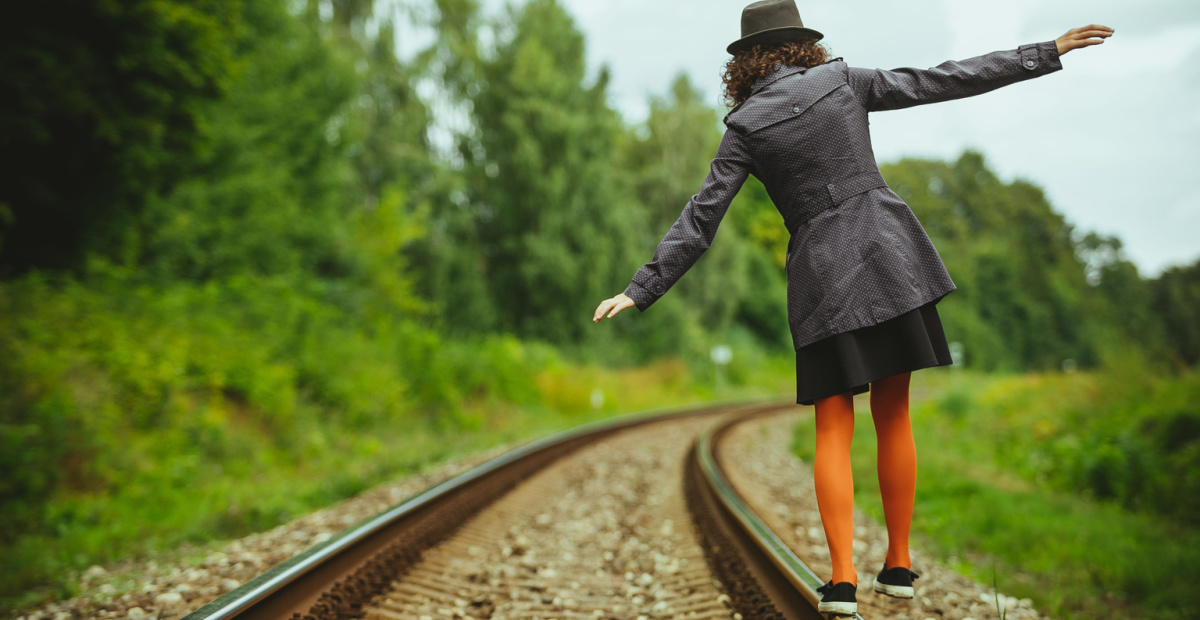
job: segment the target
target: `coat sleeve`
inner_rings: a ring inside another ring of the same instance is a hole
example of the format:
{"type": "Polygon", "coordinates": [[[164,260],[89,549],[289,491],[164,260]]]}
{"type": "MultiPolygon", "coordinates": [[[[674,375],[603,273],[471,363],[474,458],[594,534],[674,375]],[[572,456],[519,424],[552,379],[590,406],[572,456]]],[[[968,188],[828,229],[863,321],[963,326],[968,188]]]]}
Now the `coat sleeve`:
{"type": "Polygon", "coordinates": [[[744,136],[735,128],[727,127],[700,191],[689,199],[680,216],[667,232],[655,250],[652,259],[637,270],[624,293],[633,300],[639,311],[644,311],[668,290],[688,271],[711,244],[729,205],[753,169],[753,161],[746,147],[744,136]]]}
{"type": "Polygon", "coordinates": [[[1012,50],[1002,50],[959,61],[949,60],[929,69],[901,68],[890,70],[848,67],[848,81],[855,95],[869,111],[892,110],[968,97],[988,92],[1004,86],[1050,73],[1062,69],[1056,42],[1050,41],[1024,44],[1012,50]]]}

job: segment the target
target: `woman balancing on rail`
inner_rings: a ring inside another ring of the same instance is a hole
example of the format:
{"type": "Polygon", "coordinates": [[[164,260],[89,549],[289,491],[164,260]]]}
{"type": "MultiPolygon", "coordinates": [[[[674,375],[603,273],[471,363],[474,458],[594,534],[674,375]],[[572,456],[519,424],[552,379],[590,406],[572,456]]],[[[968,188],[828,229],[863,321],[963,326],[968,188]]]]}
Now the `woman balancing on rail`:
{"type": "Polygon", "coordinates": [[[1061,70],[1060,54],[1104,41],[1114,30],[1097,24],[1071,29],[1058,39],[1032,43],[930,68],[867,69],[850,66],[840,58],[829,58],[819,32],[803,26],[794,0],[766,0],[748,5],[741,14],[741,35],[726,50],[733,55],[724,72],[725,97],[735,106],[723,119],[727,128],[699,193],[693,196],[655,250],[652,260],[638,269],[624,292],[599,304],[593,319],[597,322],[633,305],[643,312],[671,288],[710,245],[729,204],[750,173],[761,181],[791,234],[786,259],[788,320],[796,354],[797,404],[816,406],[815,489],[832,562],[832,579],[821,587],[820,612],[851,615],[856,612],[857,575],[852,562],[853,487],[849,452],[854,425],[852,396],[870,390],[870,408],[878,437],[878,472],[889,542],[883,569],[874,580],[874,591],[900,598],[914,597],[908,545],[917,471],[915,447],[908,414],[909,374],[916,369],[953,364],[935,304],[956,288],[930,239],[906,203],[888,187],[878,169],[868,132],[868,113],[969,97],[1061,70]]]}

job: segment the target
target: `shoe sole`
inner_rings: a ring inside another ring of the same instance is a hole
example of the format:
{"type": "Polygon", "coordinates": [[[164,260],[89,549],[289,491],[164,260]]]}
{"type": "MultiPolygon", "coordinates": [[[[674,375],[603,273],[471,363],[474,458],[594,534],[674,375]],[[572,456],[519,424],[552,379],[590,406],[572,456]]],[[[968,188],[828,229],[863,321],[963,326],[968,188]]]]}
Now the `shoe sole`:
{"type": "Polygon", "coordinates": [[[856,602],[820,602],[818,605],[818,611],[821,613],[845,616],[854,616],[857,612],[857,606],[856,602]]]}
{"type": "Polygon", "coordinates": [[[910,586],[902,586],[886,584],[876,581],[874,584],[875,591],[892,597],[910,599],[914,598],[914,588],[910,586]]]}

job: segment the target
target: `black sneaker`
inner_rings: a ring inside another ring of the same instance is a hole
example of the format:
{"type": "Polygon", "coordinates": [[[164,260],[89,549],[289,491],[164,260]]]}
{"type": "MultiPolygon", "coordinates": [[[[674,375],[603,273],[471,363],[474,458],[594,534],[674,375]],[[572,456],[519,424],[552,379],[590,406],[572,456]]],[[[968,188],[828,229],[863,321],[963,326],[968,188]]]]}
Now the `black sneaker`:
{"type": "Polygon", "coordinates": [[[893,597],[911,599],[914,595],[913,580],[920,576],[906,567],[894,567],[889,569],[885,561],[883,568],[874,581],[874,591],[893,597]]]}
{"type": "Polygon", "coordinates": [[[823,595],[818,607],[818,612],[834,615],[854,616],[857,612],[856,585],[849,582],[839,582],[835,584],[830,581],[816,589],[817,593],[823,595]]]}

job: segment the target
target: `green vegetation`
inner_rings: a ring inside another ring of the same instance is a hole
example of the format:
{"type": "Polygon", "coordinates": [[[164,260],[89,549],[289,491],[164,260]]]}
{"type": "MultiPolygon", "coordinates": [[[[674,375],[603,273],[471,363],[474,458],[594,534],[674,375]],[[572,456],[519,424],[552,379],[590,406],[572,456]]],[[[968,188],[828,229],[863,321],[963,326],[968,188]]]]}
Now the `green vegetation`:
{"type": "MultiPolygon", "coordinates": [[[[17,319],[0,337],[0,404],[7,416],[0,430],[0,468],[6,471],[0,528],[5,532],[3,587],[15,605],[74,592],[77,570],[131,556],[160,553],[182,543],[237,537],[265,529],[431,463],[618,413],[714,397],[706,374],[675,359],[625,372],[567,362],[551,347],[506,336],[448,340],[410,323],[382,321],[366,324],[320,298],[325,293],[285,279],[230,282],[221,287],[149,288],[112,274],[91,276],[88,288],[70,279],[51,281],[33,277],[0,287],[0,314],[17,319]],[[606,396],[600,408],[590,404],[595,388],[606,396]]],[[[777,379],[759,386],[786,386],[790,369],[744,366],[738,372],[777,379]]]]}
{"type": "MultiPolygon", "coordinates": [[[[967,371],[931,375],[940,395],[928,401],[913,401],[911,411],[918,450],[918,485],[913,528],[914,546],[942,557],[953,557],[953,566],[981,582],[990,583],[995,570],[1000,589],[1011,595],[1031,598],[1040,609],[1063,618],[1192,618],[1200,608],[1200,597],[1183,576],[1200,563],[1200,532],[1195,529],[1195,481],[1200,435],[1190,428],[1200,419],[1200,378],[1195,373],[1161,380],[1127,367],[1098,373],[983,375],[967,371]]],[[[856,503],[871,516],[883,521],[876,468],[874,433],[865,398],[856,403],[858,419],[852,455],[856,503]]],[[[801,458],[811,461],[815,437],[810,423],[797,425],[793,449],[801,458]]]]}
{"type": "Polygon", "coordinates": [[[64,6],[33,2],[15,9],[4,21],[0,60],[5,68],[0,83],[5,108],[0,116],[0,142],[8,155],[0,204],[0,264],[8,271],[42,267],[64,268],[79,265],[87,252],[106,248],[119,255],[129,240],[129,232],[147,201],[164,184],[183,175],[197,151],[204,147],[204,106],[226,92],[238,68],[238,47],[251,39],[242,11],[256,12],[257,6],[237,1],[132,0],[127,2],[71,2],[64,6]]]}
{"type": "MultiPolygon", "coordinates": [[[[584,36],[555,0],[530,0],[489,17],[474,0],[433,0],[422,8],[360,0],[132,1],[70,4],[68,21],[57,4],[23,3],[0,28],[0,138],[7,164],[0,187],[0,570],[0,609],[68,596],[87,566],[160,553],[184,541],[211,541],[256,531],[441,459],[618,412],[712,397],[711,345],[733,345],[728,393],[788,393],[793,385],[783,263],[787,233],[762,184],[751,178],[731,208],[711,249],[653,310],[593,324],[595,305],[622,290],[704,179],[723,124],[685,74],[665,85],[644,123],[629,125],[608,104],[608,67],[588,79],[584,36]],[[396,34],[420,32],[431,42],[406,60],[395,54],[396,34]]],[[[1002,470],[1032,485],[1030,507],[1052,496],[1085,513],[1084,489],[1115,513],[1178,523],[1177,550],[1196,535],[1196,392],[1188,370],[1200,356],[1200,262],[1145,280],[1122,254],[1119,239],[1075,232],[1028,179],[1001,183],[976,151],[949,162],[908,159],[884,165],[883,174],[925,224],[960,288],[938,306],[971,371],[1044,372],[1066,367],[1123,378],[1104,398],[1078,385],[1069,399],[1011,378],[1003,399],[981,388],[949,393],[946,411],[989,411],[996,424],[972,446],[1010,462],[1002,470]]],[[[1165,575],[1124,558],[1102,577],[1123,593],[1138,575],[1165,575]]],[[[983,477],[978,495],[1009,502],[1000,478],[983,477]]],[[[1062,572],[1066,592],[1084,592],[1095,576],[1062,572]]],[[[926,461],[968,462],[950,447],[926,461]]]]}

